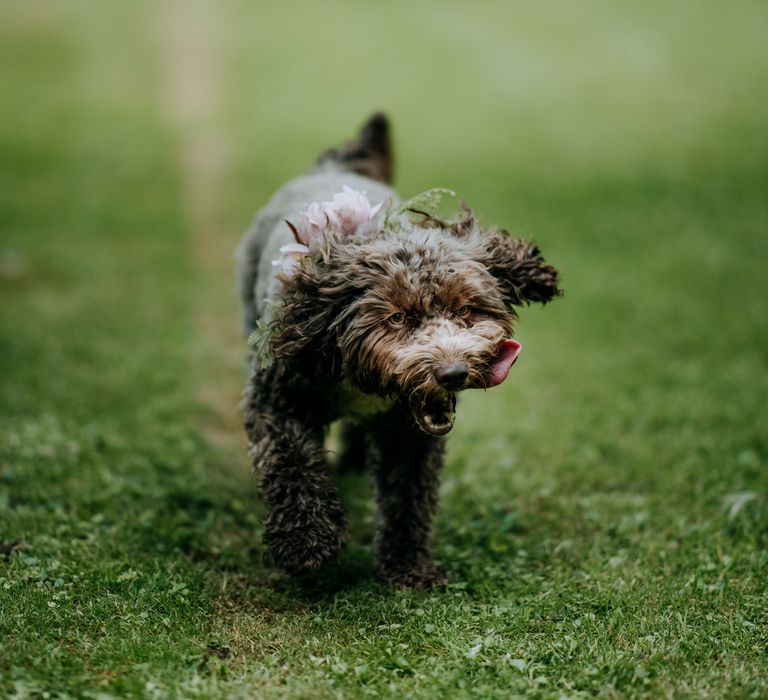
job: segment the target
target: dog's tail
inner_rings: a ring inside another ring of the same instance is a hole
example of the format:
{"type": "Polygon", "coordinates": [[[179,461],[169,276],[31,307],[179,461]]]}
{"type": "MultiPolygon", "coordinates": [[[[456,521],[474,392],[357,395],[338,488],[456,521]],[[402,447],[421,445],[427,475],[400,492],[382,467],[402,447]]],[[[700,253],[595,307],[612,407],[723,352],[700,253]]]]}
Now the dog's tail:
{"type": "Polygon", "coordinates": [[[344,169],[387,183],[391,183],[393,176],[393,157],[390,133],[390,126],[388,118],[383,113],[374,113],[363,126],[357,139],[341,147],[329,149],[322,154],[317,161],[319,165],[331,162],[339,165],[344,169]]]}

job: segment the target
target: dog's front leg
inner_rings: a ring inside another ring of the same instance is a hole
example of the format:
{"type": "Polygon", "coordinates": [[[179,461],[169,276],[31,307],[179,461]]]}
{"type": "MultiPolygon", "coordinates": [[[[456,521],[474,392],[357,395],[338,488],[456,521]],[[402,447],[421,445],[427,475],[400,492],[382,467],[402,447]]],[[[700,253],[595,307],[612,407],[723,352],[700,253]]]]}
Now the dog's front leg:
{"type": "Polygon", "coordinates": [[[260,476],[260,490],[268,510],[265,520],[264,541],[274,562],[286,572],[295,575],[313,572],[336,557],[344,543],[345,517],[336,489],[329,476],[323,445],[322,405],[313,402],[306,389],[299,386],[294,376],[285,381],[285,373],[269,370],[254,372],[245,402],[245,423],[255,470],[260,476]]]}
{"type": "Polygon", "coordinates": [[[422,588],[444,583],[445,573],[443,568],[433,562],[431,550],[432,520],[437,504],[440,471],[442,467],[444,448],[444,439],[427,435],[416,427],[409,411],[398,407],[373,423],[370,460],[376,484],[379,522],[375,545],[377,560],[377,573],[382,580],[392,585],[422,588]]]}

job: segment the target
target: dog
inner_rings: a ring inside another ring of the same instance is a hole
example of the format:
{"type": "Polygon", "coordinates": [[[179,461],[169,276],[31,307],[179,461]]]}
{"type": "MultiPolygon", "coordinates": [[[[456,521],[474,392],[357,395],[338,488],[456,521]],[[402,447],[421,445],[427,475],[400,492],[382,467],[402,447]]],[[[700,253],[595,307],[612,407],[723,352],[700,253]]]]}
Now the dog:
{"type": "Polygon", "coordinates": [[[489,388],[504,381],[521,347],[511,338],[516,306],[548,301],[561,294],[558,271],[545,262],[537,246],[496,229],[483,229],[467,205],[453,221],[416,206],[403,206],[391,186],[393,163],[389,122],[383,114],[372,115],[353,142],[324,152],[310,172],[283,185],[256,217],[236,252],[246,335],[259,328],[269,356],[254,352],[242,409],[250,452],[266,508],[264,541],[273,562],[290,575],[310,574],[336,559],[345,541],[346,520],[323,446],[329,424],[341,420],[343,445],[340,461],[369,469],[376,486],[377,528],[374,547],[377,577],[392,586],[420,588],[443,584],[446,571],[432,559],[432,520],[436,509],[446,433],[452,429],[457,392],[489,388]],[[391,215],[382,221],[385,206],[391,215]]]}

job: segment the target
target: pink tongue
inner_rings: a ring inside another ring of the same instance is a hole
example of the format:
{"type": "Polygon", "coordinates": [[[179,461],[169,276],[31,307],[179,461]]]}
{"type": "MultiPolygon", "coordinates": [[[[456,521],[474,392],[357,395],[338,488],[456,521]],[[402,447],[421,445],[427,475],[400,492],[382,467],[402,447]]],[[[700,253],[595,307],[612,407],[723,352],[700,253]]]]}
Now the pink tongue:
{"type": "Polygon", "coordinates": [[[486,376],[486,387],[491,387],[496,386],[505,381],[512,366],[516,361],[522,346],[520,343],[513,339],[507,339],[502,342],[499,354],[493,363],[492,363],[486,376]]]}

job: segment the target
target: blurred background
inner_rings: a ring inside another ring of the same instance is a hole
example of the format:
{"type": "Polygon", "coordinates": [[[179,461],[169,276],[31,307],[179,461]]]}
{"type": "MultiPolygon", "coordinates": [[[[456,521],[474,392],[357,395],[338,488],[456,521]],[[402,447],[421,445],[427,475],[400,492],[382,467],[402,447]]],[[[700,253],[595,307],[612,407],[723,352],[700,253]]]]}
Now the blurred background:
{"type": "MultiPolygon", "coordinates": [[[[64,392],[68,412],[87,400],[68,392],[72,377],[98,391],[87,401],[114,402],[168,365],[150,360],[153,328],[171,323],[186,340],[164,351],[176,358],[194,355],[206,368],[201,390],[221,438],[239,432],[234,411],[243,369],[230,259],[242,230],[275,188],[305,169],[322,149],[349,138],[372,110],[384,109],[393,120],[397,150],[397,185],[404,197],[437,185],[455,189],[490,223],[536,239],[563,274],[566,298],[519,327],[527,351],[517,387],[504,387],[492,399],[506,405],[520,391],[525,414],[540,410],[542,426],[567,409],[584,419],[584,400],[600,395],[602,422],[619,406],[637,421],[648,417],[636,404],[654,394],[667,415],[675,407],[677,382],[695,393],[679,406],[680,414],[733,410],[746,419],[765,356],[758,340],[765,321],[765,202],[768,98],[761,88],[768,74],[764,39],[768,16],[759,3],[565,3],[408,3],[374,7],[358,4],[198,2],[119,3],[31,2],[10,4],[2,33],[2,246],[0,250],[5,362],[10,364],[3,399],[11,411],[37,413],[64,392]],[[735,394],[725,378],[738,372],[745,393],[735,394]],[[729,400],[714,400],[717,381],[729,400]]],[[[487,397],[471,397],[482,422],[487,397]]],[[[147,390],[149,408],[159,399],[147,390]]]]}
{"type": "MultiPolygon", "coordinates": [[[[464,580],[487,579],[499,594],[527,595],[524,582],[511,583],[506,563],[518,546],[546,558],[561,544],[598,577],[613,556],[641,571],[655,567],[650,555],[671,537],[687,541],[678,561],[702,564],[703,552],[740,552],[749,571],[765,573],[767,420],[768,254],[768,7],[758,0],[632,3],[615,1],[314,3],[177,0],[114,2],[11,2],[4,5],[0,37],[0,541],[28,543],[40,558],[72,561],[91,586],[107,585],[98,571],[140,570],[147,551],[163,559],[167,574],[218,581],[222,560],[252,583],[269,576],[258,561],[259,518],[236,408],[245,372],[232,265],[233,250],[254,213],[283,181],[302,172],[322,149],[348,139],[371,112],[383,109],[394,123],[397,189],[406,197],[438,185],[458,191],[485,221],[535,239],[562,274],[566,296],[546,308],[525,310],[517,331],[525,352],[504,388],[465,397],[451,441],[438,534],[439,556],[464,580]],[[631,513],[639,518],[617,545],[614,525],[631,513]],[[63,535],[83,527],[100,554],[63,535]],[[201,571],[187,557],[193,549],[207,563],[201,571]],[[498,524],[525,521],[526,535],[498,524]]],[[[29,616],[15,632],[44,624],[45,601],[29,592],[29,616]]],[[[367,534],[373,515],[362,506],[353,520],[367,534]]],[[[747,577],[739,595],[757,595],[758,579],[747,577]]],[[[370,557],[363,536],[351,556],[370,557]]],[[[706,591],[691,603],[706,607],[706,591]]]]}

